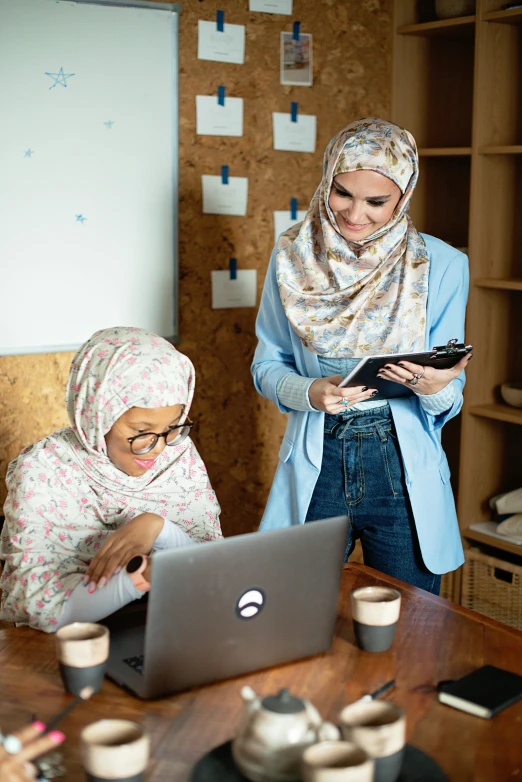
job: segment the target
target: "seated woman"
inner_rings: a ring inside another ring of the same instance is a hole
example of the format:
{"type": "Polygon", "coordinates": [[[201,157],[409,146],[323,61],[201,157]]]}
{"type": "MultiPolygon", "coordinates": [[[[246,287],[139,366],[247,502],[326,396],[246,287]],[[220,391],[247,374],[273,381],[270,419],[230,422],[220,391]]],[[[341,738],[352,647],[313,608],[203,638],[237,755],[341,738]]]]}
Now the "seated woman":
{"type": "Polygon", "coordinates": [[[218,504],[203,463],[189,436],[191,424],[188,414],[194,392],[195,374],[191,362],[163,338],[137,328],[112,328],[97,332],[79,349],[71,364],[65,400],[71,424],[24,450],[8,467],[4,526],[0,541],[0,559],[5,560],[0,586],[2,593],[0,618],[51,632],[72,621],[97,621],[138,598],[147,590],[150,561],[144,556],[136,573],[137,555],[149,555],[152,550],[190,545],[221,537],[218,504]]]}

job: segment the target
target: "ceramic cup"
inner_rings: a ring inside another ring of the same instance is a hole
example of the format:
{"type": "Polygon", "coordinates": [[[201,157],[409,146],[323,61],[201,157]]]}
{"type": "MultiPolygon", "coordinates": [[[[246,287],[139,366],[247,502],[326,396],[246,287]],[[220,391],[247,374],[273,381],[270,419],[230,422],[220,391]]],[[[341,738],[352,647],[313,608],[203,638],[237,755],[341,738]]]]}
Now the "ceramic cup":
{"type": "Polygon", "coordinates": [[[350,741],[326,741],[312,745],[305,750],[302,757],[302,782],[372,782],[374,771],[374,762],[362,748],[350,741]]]}
{"type": "Polygon", "coordinates": [[[77,622],[62,627],[55,634],[60,672],[66,691],[78,696],[84,687],[91,686],[97,693],[101,688],[104,677],[109,651],[109,630],[102,625],[91,623],[81,623],[77,622]]]}
{"type": "Polygon", "coordinates": [[[400,612],[401,596],[397,590],[387,587],[371,586],[357,589],[351,593],[351,599],[352,615],[356,639],[359,646],[366,651],[377,652],[384,651],[390,648],[394,637],[400,612]]]}
{"type": "Polygon", "coordinates": [[[83,729],[81,733],[81,744],[83,764],[88,782],[105,782],[109,780],[118,780],[118,782],[144,782],[146,768],[148,763],[150,748],[150,740],[139,724],[127,720],[109,719],[92,723],[83,729]]]}
{"type": "Polygon", "coordinates": [[[375,700],[366,702],[357,702],[344,708],[340,715],[341,727],[343,738],[354,742],[366,751],[368,755],[375,760],[375,767],[374,782],[395,782],[399,776],[403,759],[404,750],[406,739],[406,722],[403,710],[391,702],[375,700]]]}

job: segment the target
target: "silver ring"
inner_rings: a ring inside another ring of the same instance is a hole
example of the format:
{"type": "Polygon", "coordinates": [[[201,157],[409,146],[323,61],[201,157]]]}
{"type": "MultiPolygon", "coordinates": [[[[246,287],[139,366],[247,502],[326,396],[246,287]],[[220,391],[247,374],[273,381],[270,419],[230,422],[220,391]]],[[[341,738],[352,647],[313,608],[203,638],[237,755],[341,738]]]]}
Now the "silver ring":
{"type": "Polygon", "coordinates": [[[418,381],[418,375],[416,375],[414,374],[412,379],[407,381],[410,385],[414,386],[417,385],[418,381]]]}
{"type": "Polygon", "coordinates": [[[348,406],[350,403],[348,399],[341,399],[343,400],[339,403],[342,404],[344,406],[348,406]]]}
{"type": "Polygon", "coordinates": [[[22,747],[22,742],[16,737],[12,735],[8,735],[3,738],[3,742],[2,742],[4,750],[9,754],[13,755],[17,754],[21,751],[22,747]]]}

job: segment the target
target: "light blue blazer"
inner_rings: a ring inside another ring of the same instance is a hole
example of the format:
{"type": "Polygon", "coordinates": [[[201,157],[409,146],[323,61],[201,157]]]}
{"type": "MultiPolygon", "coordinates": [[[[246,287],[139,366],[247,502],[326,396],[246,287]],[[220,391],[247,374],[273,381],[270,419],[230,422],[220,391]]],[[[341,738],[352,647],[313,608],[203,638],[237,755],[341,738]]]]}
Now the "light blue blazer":
{"type": "MultiPolygon", "coordinates": [[[[317,355],[306,349],[289,324],[282,305],[277,282],[274,250],[268,269],[256,324],[258,344],[251,367],[256,390],[289,416],[279,455],[279,462],[260,527],[264,530],[304,523],[322,461],[324,413],[293,411],[280,404],[276,394],[278,379],[290,371],[309,377],[321,377],[317,355]]],[[[415,395],[389,401],[400,446],[407,485],[424,563],[431,572],[439,574],[456,569],[464,560],[447,459],[441,445],[441,429],[445,422],[458,414],[462,405],[462,391],[465,380],[464,373],[455,381],[459,391],[451,408],[442,415],[433,416],[423,410],[415,395]]],[[[468,262],[466,256],[438,239],[423,234],[430,258],[425,351],[444,344],[452,337],[464,341],[464,324],[469,282],[468,262]]]]}

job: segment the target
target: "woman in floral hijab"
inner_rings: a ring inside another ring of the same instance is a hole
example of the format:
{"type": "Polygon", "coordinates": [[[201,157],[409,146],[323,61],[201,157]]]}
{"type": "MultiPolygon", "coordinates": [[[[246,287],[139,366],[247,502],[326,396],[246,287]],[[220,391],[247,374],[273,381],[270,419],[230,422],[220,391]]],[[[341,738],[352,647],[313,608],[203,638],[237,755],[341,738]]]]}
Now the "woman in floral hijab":
{"type": "Polygon", "coordinates": [[[71,365],[66,395],[70,427],[58,431],[24,450],[9,466],[7,476],[8,495],[4,508],[5,522],[1,538],[0,559],[5,560],[0,586],[2,593],[1,619],[52,631],[70,621],[96,621],[142,595],[150,567],[146,561],[141,581],[132,578],[125,567],[136,555],[147,555],[154,549],[187,545],[221,538],[218,503],[210,485],[204,465],[191,440],[188,414],[194,393],[195,375],[191,362],[161,337],[136,328],[113,328],[98,332],[79,349],[71,365]]]}
{"type": "Polygon", "coordinates": [[[444,422],[458,413],[462,403],[463,371],[469,356],[447,371],[406,362],[386,365],[381,377],[409,387],[413,393],[400,399],[376,400],[377,390],[369,387],[339,388],[340,381],[366,356],[428,350],[455,337],[462,342],[468,285],[467,258],[441,241],[417,231],[408,213],[419,172],[415,140],[407,130],[373,116],[353,123],[339,132],[326,147],[322,178],[303,222],[288,229],[279,238],[270,263],[257,322],[258,345],[252,369],[257,390],[290,415],[272,491],[260,528],[264,529],[347,514],[351,522],[346,559],[360,537],[366,564],[435,593],[439,590],[440,574],[462,563],[462,549],[439,431],[444,422]]]}

